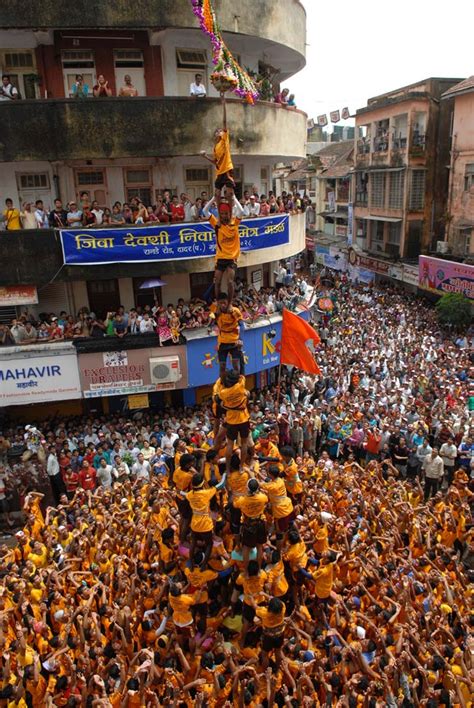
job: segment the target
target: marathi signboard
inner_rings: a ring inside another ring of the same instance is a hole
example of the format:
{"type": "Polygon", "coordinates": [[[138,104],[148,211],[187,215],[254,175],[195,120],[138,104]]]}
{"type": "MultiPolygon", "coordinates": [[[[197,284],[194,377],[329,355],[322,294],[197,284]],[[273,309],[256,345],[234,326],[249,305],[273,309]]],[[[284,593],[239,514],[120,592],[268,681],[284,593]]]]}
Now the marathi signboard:
{"type": "Polygon", "coordinates": [[[11,285],[0,287],[0,306],[13,306],[34,304],[38,304],[38,295],[36,286],[32,285],[11,285]]]}
{"type": "Polygon", "coordinates": [[[0,401],[3,406],[72,399],[81,398],[81,389],[78,370],[77,357],[75,350],[68,351],[61,348],[38,354],[37,349],[33,351],[26,348],[24,352],[3,353],[0,362],[0,401]]]}
{"type": "Polygon", "coordinates": [[[469,265],[426,256],[419,256],[419,287],[426,290],[439,294],[452,293],[460,293],[471,299],[474,299],[474,266],[469,265]]]}
{"type": "MultiPolygon", "coordinates": [[[[96,265],[121,262],[129,263],[186,259],[211,257],[215,256],[216,246],[215,231],[208,221],[189,224],[162,224],[158,226],[144,226],[118,229],[60,230],[64,262],[68,265],[96,265]]],[[[289,216],[284,214],[241,221],[239,228],[242,251],[251,251],[289,244],[289,216]]]]}

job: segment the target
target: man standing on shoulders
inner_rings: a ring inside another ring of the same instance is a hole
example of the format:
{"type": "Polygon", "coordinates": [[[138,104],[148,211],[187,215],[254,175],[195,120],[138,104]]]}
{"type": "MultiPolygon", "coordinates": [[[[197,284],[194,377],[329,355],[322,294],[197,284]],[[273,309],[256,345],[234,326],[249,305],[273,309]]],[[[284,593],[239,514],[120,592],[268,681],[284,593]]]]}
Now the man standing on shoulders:
{"type": "Polygon", "coordinates": [[[218,356],[221,381],[224,381],[227,361],[229,354],[231,358],[233,369],[240,374],[244,374],[244,364],[242,351],[244,326],[241,311],[230,302],[227,293],[220,292],[218,296],[217,301],[217,307],[215,315],[215,321],[218,328],[218,356]]]}

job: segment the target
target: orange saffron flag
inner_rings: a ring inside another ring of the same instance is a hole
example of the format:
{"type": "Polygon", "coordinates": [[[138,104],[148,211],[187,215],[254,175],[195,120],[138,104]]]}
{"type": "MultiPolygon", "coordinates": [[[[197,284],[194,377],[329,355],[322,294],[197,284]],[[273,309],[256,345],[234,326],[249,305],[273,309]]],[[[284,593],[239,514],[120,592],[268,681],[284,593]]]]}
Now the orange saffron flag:
{"type": "Polygon", "coordinates": [[[305,320],[285,309],[284,308],[283,313],[282,335],[281,342],[281,364],[292,365],[305,372],[317,374],[321,373],[320,369],[314,358],[313,354],[307,346],[308,341],[312,341],[314,345],[320,344],[320,338],[317,333],[305,320]]]}

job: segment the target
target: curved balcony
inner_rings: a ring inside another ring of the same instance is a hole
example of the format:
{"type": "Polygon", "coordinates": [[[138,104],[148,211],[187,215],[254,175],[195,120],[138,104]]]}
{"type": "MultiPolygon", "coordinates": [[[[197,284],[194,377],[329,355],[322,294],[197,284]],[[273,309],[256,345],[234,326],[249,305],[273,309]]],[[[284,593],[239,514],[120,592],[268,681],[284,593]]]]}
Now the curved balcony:
{"type": "MultiPolygon", "coordinates": [[[[161,262],[153,261],[146,263],[117,263],[108,265],[80,266],[65,266],[59,234],[56,230],[45,229],[8,232],[3,232],[0,241],[0,261],[4,266],[0,271],[0,286],[20,284],[34,284],[40,286],[53,281],[92,280],[135,276],[140,277],[164,276],[179,273],[211,272],[214,267],[214,258],[202,258],[161,262]]],[[[299,253],[305,249],[305,214],[295,214],[290,217],[290,239],[289,244],[242,253],[238,264],[243,267],[253,266],[283,259],[299,253]]]]}
{"type": "MultiPolygon", "coordinates": [[[[101,158],[197,156],[202,148],[209,149],[213,142],[213,134],[216,127],[222,124],[222,108],[219,100],[210,98],[203,100],[175,97],[118,98],[78,101],[67,99],[10,102],[1,106],[2,128],[0,135],[0,162],[48,160],[47,161],[101,158]]],[[[307,116],[302,111],[283,108],[277,104],[262,102],[250,107],[239,100],[229,99],[228,104],[228,123],[231,134],[233,154],[240,155],[267,156],[277,159],[292,159],[305,156],[307,116]]]]}
{"type": "MultiPolygon", "coordinates": [[[[67,3],[56,0],[9,0],[0,6],[0,28],[9,29],[137,29],[193,28],[198,25],[189,0],[103,0],[90,0],[86,3],[67,3]]],[[[300,0],[239,0],[238,5],[230,2],[220,3],[217,12],[220,28],[224,32],[260,37],[291,48],[305,58],[306,14],[300,0]]]]}

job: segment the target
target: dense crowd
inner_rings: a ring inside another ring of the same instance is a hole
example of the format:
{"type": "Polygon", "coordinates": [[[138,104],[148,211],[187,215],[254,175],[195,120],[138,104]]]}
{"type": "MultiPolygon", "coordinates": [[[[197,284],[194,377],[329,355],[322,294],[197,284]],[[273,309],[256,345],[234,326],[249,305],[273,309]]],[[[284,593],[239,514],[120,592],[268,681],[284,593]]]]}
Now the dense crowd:
{"type": "Polygon", "coordinates": [[[46,420],[22,429],[6,422],[0,441],[0,502],[7,513],[12,492],[20,496],[26,519],[15,548],[1,547],[0,626],[1,701],[7,706],[254,706],[430,706],[472,706],[473,670],[472,626],[474,447],[473,439],[472,336],[450,336],[439,330],[431,309],[416,298],[394,290],[351,285],[341,280],[326,296],[333,302],[331,315],[313,312],[322,342],[316,353],[322,376],[286,371],[279,392],[274,387],[252,391],[244,408],[230,404],[232,394],[245,392],[244,377],[215,384],[219,393],[209,403],[183,410],[139,411],[133,417],[109,416],[46,420]],[[250,439],[247,456],[230,431],[248,424],[250,439]],[[55,504],[48,507],[38,489],[43,489],[55,504]]]}
{"type": "MultiPolygon", "coordinates": [[[[91,201],[88,192],[82,192],[79,202],[71,200],[64,206],[60,199],[54,200],[54,208],[46,207],[40,198],[35,203],[25,202],[20,209],[15,206],[11,198],[5,199],[5,207],[2,214],[4,228],[9,231],[24,229],[59,228],[112,228],[187,222],[208,221],[204,211],[209,198],[208,193],[204,191],[194,201],[184,192],[179,196],[164,189],[153,205],[146,204],[137,197],[123,203],[116,201],[111,208],[101,205],[96,201],[91,201]]],[[[304,211],[311,205],[311,200],[296,193],[283,192],[281,196],[277,196],[271,191],[269,195],[259,194],[255,186],[252,191],[245,190],[240,201],[244,218],[255,218],[278,214],[292,214],[304,211]]]]}
{"type": "MultiPolygon", "coordinates": [[[[28,345],[91,338],[155,335],[160,345],[166,346],[183,343],[189,330],[205,328],[212,333],[215,329],[214,314],[216,303],[196,298],[186,302],[181,298],[175,303],[168,303],[165,308],[156,299],[153,304],[134,307],[127,311],[122,306],[104,316],[83,306],[76,315],[69,314],[64,310],[57,313],[51,312],[35,313],[26,310],[8,326],[0,322],[0,346],[28,345]]],[[[275,271],[276,287],[257,290],[237,277],[235,302],[241,311],[245,323],[251,324],[262,318],[281,312],[284,308],[295,310],[298,305],[309,302],[313,289],[310,278],[292,273],[282,262],[275,271]]],[[[212,301],[213,293],[209,297],[212,301]]]]}

